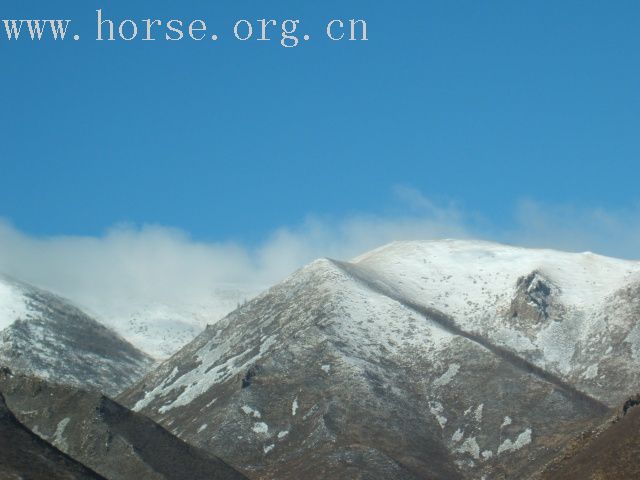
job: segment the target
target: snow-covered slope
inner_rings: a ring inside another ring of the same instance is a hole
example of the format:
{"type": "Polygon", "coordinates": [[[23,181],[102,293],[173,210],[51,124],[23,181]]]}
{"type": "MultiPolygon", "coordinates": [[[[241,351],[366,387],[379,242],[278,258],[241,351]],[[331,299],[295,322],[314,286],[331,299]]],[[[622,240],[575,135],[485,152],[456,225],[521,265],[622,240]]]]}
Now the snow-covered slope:
{"type": "Polygon", "coordinates": [[[396,243],[357,258],[352,262],[316,261],[215,324],[122,396],[122,401],[156,419],[184,439],[217,453],[256,478],[307,479],[364,477],[393,479],[524,478],[549,459],[555,449],[606,412],[607,408],[640,387],[637,325],[640,317],[640,264],[596,256],[524,249],[480,242],[443,241],[396,243]]]}
{"type": "Polygon", "coordinates": [[[0,276],[0,331],[11,325],[16,319],[26,318],[30,311],[29,306],[29,302],[27,298],[20,289],[17,284],[13,284],[7,279],[0,276]]]}
{"type": "Polygon", "coordinates": [[[389,281],[402,296],[421,301],[454,317],[462,319],[469,325],[479,325],[495,317],[495,313],[508,309],[516,288],[517,280],[535,271],[557,287],[558,301],[568,306],[588,310],[601,306],[606,299],[630,283],[640,281],[640,262],[627,261],[596,255],[590,252],[580,253],[570,253],[551,250],[521,248],[487,242],[456,240],[397,242],[382,247],[356,258],[351,262],[359,267],[371,271],[377,279],[389,281]]]}
{"type": "Polygon", "coordinates": [[[26,284],[0,276],[0,365],[7,366],[14,371],[25,372],[61,383],[68,383],[85,387],[96,388],[109,394],[114,395],[138,379],[152,367],[153,360],[113,332],[84,313],[66,300],[26,284]]]}
{"type": "Polygon", "coordinates": [[[385,293],[424,307],[433,308],[450,316],[461,329],[483,337],[514,352],[613,406],[623,400],[624,383],[612,385],[613,378],[621,378],[620,369],[625,370],[624,381],[639,382],[636,364],[640,357],[640,263],[604,257],[590,253],[572,253],[512,247],[485,242],[447,240],[428,242],[399,242],[388,245],[355,259],[353,263],[359,274],[378,285],[385,293]],[[634,362],[620,362],[627,357],[634,362]]]}

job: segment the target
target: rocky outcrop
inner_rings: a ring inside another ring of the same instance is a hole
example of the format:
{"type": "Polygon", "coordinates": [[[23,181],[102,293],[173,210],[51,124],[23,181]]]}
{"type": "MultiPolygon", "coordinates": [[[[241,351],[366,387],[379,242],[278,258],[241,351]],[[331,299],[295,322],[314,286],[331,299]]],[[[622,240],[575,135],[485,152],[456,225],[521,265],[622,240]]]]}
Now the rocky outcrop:
{"type": "Polygon", "coordinates": [[[539,272],[535,271],[521,277],[517,281],[515,293],[511,302],[508,315],[511,320],[518,323],[524,328],[545,322],[549,319],[551,312],[553,297],[557,289],[554,285],[539,272]]]}

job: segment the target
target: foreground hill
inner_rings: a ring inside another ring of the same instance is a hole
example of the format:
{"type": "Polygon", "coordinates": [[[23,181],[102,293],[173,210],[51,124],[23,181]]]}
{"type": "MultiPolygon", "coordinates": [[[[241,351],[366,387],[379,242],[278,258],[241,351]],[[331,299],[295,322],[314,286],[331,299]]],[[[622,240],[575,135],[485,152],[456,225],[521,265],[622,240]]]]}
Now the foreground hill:
{"type": "Polygon", "coordinates": [[[93,319],[66,300],[32,286],[0,276],[0,363],[9,366],[13,371],[28,373],[57,382],[100,389],[106,393],[114,395],[137,380],[153,366],[153,360],[115,333],[93,319]]]}
{"type": "Polygon", "coordinates": [[[585,254],[522,249],[480,242],[441,241],[395,243],[349,262],[317,260],[215,324],[119,398],[123,403],[154,418],[186,441],[217,453],[256,479],[384,478],[389,479],[474,479],[525,478],[550,461],[557,450],[579,432],[590,428],[640,385],[639,264],[585,254]]]}
{"type": "Polygon", "coordinates": [[[20,423],[6,405],[3,397],[0,393],[0,478],[7,480],[19,480],[23,479],[36,480],[104,480],[102,477],[69,457],[40,438],[20,423]]]}
{"type": "MultiPolygon", "coordinates": [[[[54,385],[32,377],[8,375],[0,374],[0,390],[8,406],[21,423],[70,457],[89,467],[110,480],[129,480],[139,478],[150,480],[242,480],[246,478],[215,456],[183,442],[149,419],[133,412],[97,392],[84,391],[68,386],[54,385]]],[[[16,457],[20,456],[19,451],[13,451],[16,457]]]]}

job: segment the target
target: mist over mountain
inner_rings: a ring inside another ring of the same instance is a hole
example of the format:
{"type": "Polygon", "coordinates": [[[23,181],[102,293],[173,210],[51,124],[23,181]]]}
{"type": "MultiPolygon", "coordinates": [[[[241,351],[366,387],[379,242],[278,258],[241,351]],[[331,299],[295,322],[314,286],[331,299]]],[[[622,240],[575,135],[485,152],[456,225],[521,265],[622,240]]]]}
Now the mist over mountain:
{"type": "Polygon", "coordinates": [[[393,188],[383,212],[359,212],[336,218],[310,214],[300,223],[280,226],[260,234],[259,240],[235,239],[216,241],[193,237],[183,230],[159,225],[116,225],[99,234],[40,237],[21,231],[0,217],[0,271],[69,299],[89,315],[115,331],[145,353],[158,360],[164,360],[199,334],[207,324],[214,323],[248,300],[284,278],[296,269],[320,257],[348,259],[391,241],[420,238],[486,238],[527,246],[542,246],[573,251],[592,250],[626,258],[635,258],[640,237],[638,209],[577,208],[571,205],[548,204],[527,200],[514,205],[508,224],[491,222],[470,207],[427,198],[418,190],[401,185],[393,188]]]}

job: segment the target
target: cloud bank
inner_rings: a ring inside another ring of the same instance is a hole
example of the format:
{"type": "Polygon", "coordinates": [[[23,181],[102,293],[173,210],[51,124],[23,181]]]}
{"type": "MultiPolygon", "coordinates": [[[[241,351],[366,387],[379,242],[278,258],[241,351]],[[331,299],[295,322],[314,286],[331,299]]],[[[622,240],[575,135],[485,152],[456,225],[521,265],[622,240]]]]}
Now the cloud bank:
{"type": "Polygon", "coordinates": [[[601,209],[580,209],[568,206],[551,206],[525,200],[516,207],[509,228],[492,225],[473,212],[465,211],[454,205],[438,205],[408,187],[396,191],[405,206],[403,214],[362,214],[340,219],[329,219],[310,216],[298,226],[278,228],[257,247],[249,247],[229,242],[205,243],[192,239],[186,232],[161,226],[117,226],[99,237],[62,236],[46,238],[36,238],[20,232],[6,221],[0,222],[0,271],[19,279],[53,291],[73,300],[90,311],[106,315],[115,310],[125,314],[130,305],[162,303],[172,305],[205,303],[221,289],[234,289],[249,297],[282,279],[297,268],[318,257],[348,259],[393,240],[449,238],[478,238],[527,246],[556,248],[575,251],[589,251],[632,259],[640,258],[640,209],[636,208],[612,212],[601,209]]]}

